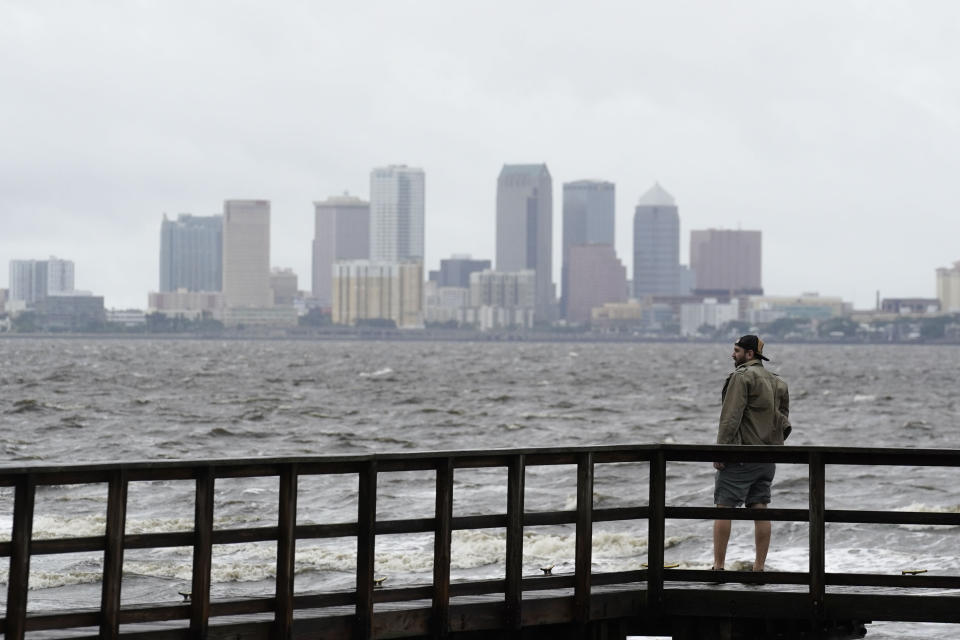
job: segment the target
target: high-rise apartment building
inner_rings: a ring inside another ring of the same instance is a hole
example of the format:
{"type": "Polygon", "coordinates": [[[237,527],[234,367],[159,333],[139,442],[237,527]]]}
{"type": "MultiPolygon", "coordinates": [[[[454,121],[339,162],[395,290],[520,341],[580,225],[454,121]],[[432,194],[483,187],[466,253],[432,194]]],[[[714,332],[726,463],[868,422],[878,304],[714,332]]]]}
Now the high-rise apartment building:
{"type": "Polygon", "coordinates": [[[265,200],[227,200],[224,205],[222,254],[223,262],[222,272],[224,304],[228,307],[243,308],[264,308],[273,306],[273,293],[270,284],[270,202],[265,200]]]}
{"type": "Polygon", "coordinates": [[[680,225],[677,205],[673,197],[657,183],[639,199],[635,209],[633,236],[634,243],[633,288],[634,297],[639,299],[648,296],[676,296],[680,288],[680,225]]]}
{"type": "Polygon", "coordinates": [[[940,300],[940,307],[942,311],[952,313],[960,312],[960,261],[956,261],[952,268],[937,268],[936,273],[937,298],[940,300]]]}
{"type": "Polygon", "coordinates": [[[403,165],[391,165],[386,167],[373,169],[371,173],[370,208],[370,259],[376,261],[395,262],[424,259],[425,201],[425,179],[423,170],[403,165]]]}
{"type": "Polygon", "coordinates": [[[612,182],[591,180],[581,180],[563,184],[563,209],[561,291],[561,313],[567,318],[569,279],[569,253],[571,247],[581,245],[613,245],[615,240],[615,186],[612,182]]]}
{"type": "Polygon", "coordinates": [[[566,297],[566,317],[569,321],[582,324],[590,324],[592,309],[608,303],[625,302],[627,298],[626,283],[626,269],[618,258],[612,245],[608,244],[580,244],[571,246],[568,251],[568,291],[566,297]]]}
{"type": "Polygon", "coordinates": [[[28,306],[51,295],[60,295],[73,292],[75,287],[74,274],[75,270],[73,261],[59,259],[52,255],[48,260],[11,260],[9,264],[9,280],[10,286],[9,297],[10,301],[21,301],[28,306]]]}
{"type": "Polygon", "coordinates": [[[717,296],[740,295],[763,295],[761,260],[761,231],[708,229],[691,231],[690,242],[690,265],[695,274],[696,287],[693,292],[698,295],[717,296]]]}
{"type": "Polygon", "coordinates": [[[187,214],[179,214],[176,220],[169,220],[165,214],[161,226],[159,292],[170,292],[178,290],[216,292],[222,289],[222,250],[223,216],[195,216],[187,214]]]}
{"type": "Polygon", "coordinates": [[[359,198],[346,195],[331,197],[321,202],[315,202],[315,230],[312,257],[312,295],[318,302],[320,307],[329,308],[332,304],[332,276],[334,262],[345,260],[364,260],[370,257],[370,203],[359,198]]]}
{"type": "Polygon", "coordinates": [[[73,260],[63,260],[52,256],[46,261],[47,295],[59,295],[73,292],[75,289],[75,269],[73,260]]]}
{"type": "Polygon", "coordinates": [[[333,268],[333,292],[332,321],[337,324],[355,325],[363,321],[390,320],[399,328],[423,328],[423,275],[422,262],[415,260],[404,262],[381,262],[361,260],[336,262],[333,268]]]}
{"type": "Polygon", "coordinates": [[[552,277],[552,179],[545,163],[544,164],[504,165],[498,179],[496,233],[496,268],[498,272],[514,272],[528,269],[535,271],[535,282],[536,314],[539,319],[548,320],[553,316],[554,292],[552,277]]]}

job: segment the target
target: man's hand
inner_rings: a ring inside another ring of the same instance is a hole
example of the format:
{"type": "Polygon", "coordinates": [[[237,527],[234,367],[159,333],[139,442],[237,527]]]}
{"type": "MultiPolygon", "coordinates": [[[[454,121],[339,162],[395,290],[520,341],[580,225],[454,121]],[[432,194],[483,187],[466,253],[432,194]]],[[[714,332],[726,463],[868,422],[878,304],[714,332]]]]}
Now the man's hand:
{"type": "Polygon", "coordinates": [[[714,461],[713,466],[716,470],[722,470],[725,468],[725,464],[721,462],[715,462],[714,461]]]}

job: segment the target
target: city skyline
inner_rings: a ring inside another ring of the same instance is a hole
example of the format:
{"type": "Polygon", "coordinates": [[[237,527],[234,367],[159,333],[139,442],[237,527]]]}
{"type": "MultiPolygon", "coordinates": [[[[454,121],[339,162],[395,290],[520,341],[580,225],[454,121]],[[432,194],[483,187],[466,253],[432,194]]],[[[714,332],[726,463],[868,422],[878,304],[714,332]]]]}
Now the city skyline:
{"type": "MultiPolygon", "coordinates": [[[[583,33],[581,11],[561,3],[546,16],[528,6],[510,7],[514,18],[504,24],[489,7],[424,2],[409,10],[383,3],[367,7],[329,6],[250,7],[230,14],[175,2],[158,5],[73,4],[60,8],[11,2],[0,11],[0,72],[12,97],[2,108],[0,262],[65,255],[77,264],[77,287],[105,295],[109,307],[143,307],[144,294],[156,285],[156,220],[164,213],[216,211],[224,198],[260,198],[272,201],[271,266],[291,267],[306,285],[310,271],[309,232],[312,202],[346,190],[367,198],[369,168],[401,161],[431,175],[426,204],[425,269],[452,253],[495,257],[495,178],[503,162],[544,162],[551,168],[555,215],[563,181],[596,178],[616,183],[617,254],[632,273],[631,241],[625,235],[637,197],[655,180],[667,185],[682,205],[681,238],[694,228],[761,229],[764,241],[764,290],[786,294],[815,290],[871,307],[878,289],[883,297],[934,296],[934,271],[960,259],[960,220],[951,213],[960,191],[949,169],[960,145],[960,81],[953,72],[959,53],[960,6],[943,2],[870,5],[848,2],[780,8],[749,0],[729,6],[702,2],[658,5],[599,4],[597,9],[616,18],[583,33]],[[637,24],[658,24],[645,38],[636,38],[637,24]],[[320,40],[313,35],[333,23],[338,28],[320,40]]],[[[553,282],[560,283],[560,222],[553,224],[553,282]]],[[[682,242],[680,262],[689,262],[682,242]]]]}

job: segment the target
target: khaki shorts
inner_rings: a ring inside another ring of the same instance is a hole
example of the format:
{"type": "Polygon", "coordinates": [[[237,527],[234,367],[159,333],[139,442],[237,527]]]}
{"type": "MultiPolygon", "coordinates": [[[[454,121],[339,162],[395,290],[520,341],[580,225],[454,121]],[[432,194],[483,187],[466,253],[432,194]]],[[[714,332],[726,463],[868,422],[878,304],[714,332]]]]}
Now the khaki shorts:
{"type": "Polygon", "coordinates": [[[775,463],[728,463],[723,470],[718,470],[716,474],[714,504],[723,506],[736,507],[741,505],[768,504],[771,499],[771,484],[774,477],[776,467],[775,463]]]}

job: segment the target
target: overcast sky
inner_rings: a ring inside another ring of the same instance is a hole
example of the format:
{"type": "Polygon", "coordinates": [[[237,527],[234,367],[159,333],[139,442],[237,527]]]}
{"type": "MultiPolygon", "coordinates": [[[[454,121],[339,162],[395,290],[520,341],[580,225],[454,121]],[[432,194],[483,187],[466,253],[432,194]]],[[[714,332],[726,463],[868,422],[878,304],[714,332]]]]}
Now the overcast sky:
{"type": "Polygon", "coordinates": [[[8,285],[8,260],[56,256],[76,261],[76,287],[104,295],[107,307],[146,307],[147,292],[158,288],[159,230],[163,213],[220,214],[225,199],[258,198],[272,201],[271,263],[296,270],[301,289],[309,290],[314,201],[346,191],[367,198],[371,167],[403,163],[426,171],[426,269],[453,253],[494,258],[496,177],[503,163],[548,163],[554,186],[554,258],[559,272],[562,183],[591,177],[617,183],[617,254],[632,272],[632,211],[637,198],[657,180],[678,200],[685,263],[691,228],[755,228],[763,231],[763,286],[771,295],[816,291],[871,308],[878,288],[883,296],[935,296],[935,268],[960,260],[960,156],[960,3],[927,1],[529,2],[392,1],[388,2],[0,1],[0,288],[8,285]]]}

